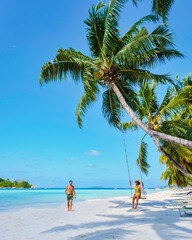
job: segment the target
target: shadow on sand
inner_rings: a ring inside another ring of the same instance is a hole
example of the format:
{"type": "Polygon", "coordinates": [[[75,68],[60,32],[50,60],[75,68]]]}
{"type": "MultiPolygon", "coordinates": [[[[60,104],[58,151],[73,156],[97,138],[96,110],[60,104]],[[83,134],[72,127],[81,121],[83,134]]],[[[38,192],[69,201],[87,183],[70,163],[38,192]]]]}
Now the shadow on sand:
{"type": "MultiPolygon", "coordinates": [[[[172,205],[172,200],[162,201],[147,201],[140,203],[139,208],[140,215],[129,212],[128,208],[128,204],[124,201],[115,201],[109,201],[113,204],[109,208],[125,208],[125,213],[121,215],[119,214],[113,214],[113,210],[111,214],[98,214],[97,216],[102,217],[102,221],[92,222],[86,223],[81,223],[77,225],[66,224],[66,225],[54,227],[46,231],[42,232],[42,234],[72,230],[83,229],[90,229],[94,230],[90,233],[81,234],[75,237],[67,238],[73,240],[79,239],[92,240],[118,239],[131,239],[136,237],[135,232],[131,230],[133,226],[150,225],[159,237],[159,239],[166,240],[173,240],[177,239],[179,240],[190,239],[187,237],[185,238],[186,233],[192,234],[192,230],[184,227],[178,226],[177,223],[181,221],[178,211],[171,209],[165,207],[172,205]],[[109,229],[101,230],[97,229],[103,227],[107,227],[109,229]],[[152,210],[149,209],[149,206],[153,206],[152,210]],[[125,225],[129,222],[129,227],[125,225]],[[107,219],[103,221],[103,218],[107,219]]],[[[183,222],[188,219],[182,219],[183,222]]]]}

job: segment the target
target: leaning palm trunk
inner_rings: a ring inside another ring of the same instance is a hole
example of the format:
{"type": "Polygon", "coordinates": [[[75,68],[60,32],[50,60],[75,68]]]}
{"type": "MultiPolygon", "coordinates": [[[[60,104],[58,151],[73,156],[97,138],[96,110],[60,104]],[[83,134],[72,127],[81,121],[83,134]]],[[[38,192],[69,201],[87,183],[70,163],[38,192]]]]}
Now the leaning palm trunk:
{"type": "Polygon", "coordinates": [[[170,162],[180,171],[186,176],[192,179],[192,174],[189,173],[173,160],[169,154],[163,149],[157,140],[156,137],[169,142],[175,143],[182,146],[186,146],[186,143],[188,147],[192,148],[192,142],[176,137],[172,136],[157,132],[153,130],[152,130],[143,123],[137,116],[134,112],[129,106],[126,102],[123,96],[114,81],[111,85],[113,90],[116,94],[120,102],[127,113],[136,124],[143,130],[152,137],[154,142],[157,147],[170,162]]]}
{"type": "Polygon", "coordinates": [[[192,174],[191,174],[188,172],[183,168],[176,162],[172,159],[172,158],[161,146],[158,141],[155,137],[152,137],[155,144],[159,150],[172,164],[181,172],[186,176],[192,179],[192,174]]]}
{"type": "Polygon", "coordinates": [[[152,137],[157,137],[158,139],[179,145],[190,148],[192,149],[192,141],[169,135],[155,131],[151,129],[143,123],[129,106],[126,102],[123,96],[120,91],[115,82],[112,82],[111,84],[113,91],[114,91],[123,107],[131,119],[144,131],[152,137]]]}
{"type": "MultiPolygon", "coordinates": [[[[104,115],[113,126],[119,126],[121,117],[120,118],[119,100],[126,111],[135,123],[149,135],[165,141],[173,143],[190,148],[192,148],[192,143],[190,141],[158,132],[151,129],[141,121],[128,105],[116,85],[116,81],[119,80],[119,85],[125,96],[133,96],[134,92],[132,88],[132,83],[139,84],[144,82],[153,80],[157,83],[173,82],[167,74],[154,74],[146,70],[156,64],[163,63],[167,60],[177,57],[184,57],[181,53],[174,48],[172,35],[166,24],[161,24],[150,33],[142,25],[148,22],[156,22],[156,17],[152,15],[145,16],[138,21],[122,36],[120,36],[119,19],[121,10],[129,0],[110,0],[108,6],[100,2],[89,10],[89,16],[85,21],[87,28],[87,38],[92,58],[86,56],[80,52],[73,49],[59,49],[54,60],[43,65],[41,70],[40,83],[58,80],[62,80],[67,78],[68,74],[71,74],[72,79],[77,82],[81,79],[84,85],[84,92],[79,102],[76,113],[77,121],[80,127],[82,127],[82,120],[89,106],[95,101],[100,89],[101,85],[104,89],[107,85],[107,89],[103,95],[103,111],[104,115]]],[[[161,3],[156,10],[157,15],[165,17],[166,13],[163,11],[164,16],[160,14],[166,5],[161,3]]],[[[169,4],[174,1],[168,0],[169,4]]]]}

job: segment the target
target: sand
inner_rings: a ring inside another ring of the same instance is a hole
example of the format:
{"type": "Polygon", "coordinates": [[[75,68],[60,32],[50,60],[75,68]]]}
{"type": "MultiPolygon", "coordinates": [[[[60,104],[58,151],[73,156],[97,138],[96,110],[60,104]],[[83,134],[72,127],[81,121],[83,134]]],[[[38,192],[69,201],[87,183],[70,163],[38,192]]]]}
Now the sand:
{"type": "Polygon", "coordinates": [[[74,202],[74,212],[68,212],[65,204],[55,207],[29,208],[23,208],[16,211],[6,212],[0,213],[0,240],[74,240],[78,239],[89,240],[121,239],[154,240],[172,240],[192,239],[192,218],[188,217],[180,217],[178,209],[174,205],[174,200],[182,197],[181,193],[173,190],[164,191],[148,195],[146,200],[140,200],[140,204],[137,211],[131,211],[131,200],[127,197],[118,197],[101,200],[89,200],[82,202],[74,202]]]}

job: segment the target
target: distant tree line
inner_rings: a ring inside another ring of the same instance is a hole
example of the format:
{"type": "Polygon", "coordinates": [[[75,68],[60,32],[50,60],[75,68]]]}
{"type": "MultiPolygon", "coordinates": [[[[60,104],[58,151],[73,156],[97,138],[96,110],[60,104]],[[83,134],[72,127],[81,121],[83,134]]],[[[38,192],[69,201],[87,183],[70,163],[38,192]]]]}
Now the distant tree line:
{"type": "Polygon", "coordinates": [[[17,188],[31,188],[32,185],[27,182],[28,181],[21,180],[19,181],[15,181],[13,182],[8,179],[4,180],[6,179],[0,178],[0,188],[4,188],[7,187],[14,188],[12,187],[17,188]]]}

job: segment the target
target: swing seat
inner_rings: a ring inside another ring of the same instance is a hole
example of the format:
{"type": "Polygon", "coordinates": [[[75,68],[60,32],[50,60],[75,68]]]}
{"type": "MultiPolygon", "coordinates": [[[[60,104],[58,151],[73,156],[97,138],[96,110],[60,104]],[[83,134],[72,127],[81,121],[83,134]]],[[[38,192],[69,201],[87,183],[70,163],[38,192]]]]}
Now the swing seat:
{"type": "MultiPolygon", "coordinates": [[[[127,151],[125,139],[125,132],[124,130],[122,131],[123,137],[124,147],[125,155],[127,166],[129,181],[131,183],[130,171],[129,167],[129,163],[127,153],[127,151]]],[[[140,160],[139,159],[139,163],[140,173],[141,181],[143,184],[142,177],[142,173],[140,160]]],[[[146,199],[145,194],[146,196],[146,192],[145,190],[141,190],[144,191],[140,193],[145,196],[141,197],[139,198],[141,199],[146,199]]],[[[137,152],[139,153],[138,147],[137,140],[135,132],[135,130],[133,130],[135,135],[135,140],[137,148],[137,152]]],[[[121,107],[121,118],[122,116],[122,105],[121,107]]],[[[132,191],[131,194],[132,195],[132,191]]],[[[130,197],[132,198],[132,196],[130,197]]]]}
{"type": "Polygon", "coordinates": [[[142,197],[142,195],[140,199],[147,199],[147,197],[145,196],[142,197]]]}
{"type": "MultiPolygon", "coordinates": [[[[142,196],[138,199],[141,199],[146,200],[148,198],[146,196],[142,196]]],[[[133,197],[134,196],[129,197],[132,199],[133,197]]]]}

